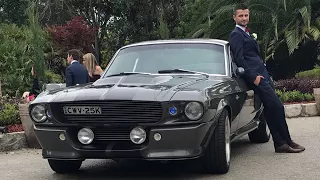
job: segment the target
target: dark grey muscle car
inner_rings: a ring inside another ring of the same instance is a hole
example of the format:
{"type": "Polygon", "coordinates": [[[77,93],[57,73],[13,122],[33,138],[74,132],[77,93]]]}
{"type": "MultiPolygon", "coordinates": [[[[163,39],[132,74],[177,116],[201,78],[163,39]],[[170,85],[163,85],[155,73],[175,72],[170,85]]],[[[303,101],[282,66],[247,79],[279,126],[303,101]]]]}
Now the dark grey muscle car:
{"type": "Polygon", "coordinates": [[[253,92],[241,78],[244,70],[233,63],[228,41],[209,39],[194,39],[192,40],[167,40],[143,42],[129,45],[121,48],[117,51],[100,79],[93,83],[64,88],[43,92],[30,104],[29,109],[30,116],[34,122],[34,129],[42,149],[42,157],[47,159],[52,170],[58,173],[65,173],[77,171],[85,159],[137,159],[166,161],[192,159],[198,158],[202,164],[205,171],[211,173],[228,173],[230,165],[230,143],[238,138],[247,134],[252,143],[264,143],[269,141],[270,135],[263,114],[263,106],[253,92]]]}

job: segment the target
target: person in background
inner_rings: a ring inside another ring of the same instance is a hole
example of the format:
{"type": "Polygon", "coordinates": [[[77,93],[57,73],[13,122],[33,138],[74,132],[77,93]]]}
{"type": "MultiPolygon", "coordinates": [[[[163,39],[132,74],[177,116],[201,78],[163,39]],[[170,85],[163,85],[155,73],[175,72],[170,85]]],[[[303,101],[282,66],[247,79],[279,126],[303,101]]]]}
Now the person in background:
{"type": "Polygon", "coordinates": [[[103,71],[101,67],[99,66],[95,57],[92,53],[88,53],[83,56],[83,63],[87,70],[88,70],[89,78],[90,82],[94,82],[100,78],[103,71]]]}
{"type": "Polygon", "coordinates": [[[71,65],[66,68],[66,87],[89,83],[89,79],[88,72],[84,65],[82,65],[79,61],[80,57],[80,53],[78,50],[74,49],[68,51],[67,62],[71,65]]]}
{"type": "Polygon", "coordinates": [[[31,102],[33,100],[40,94],[41,90],[39,86],[39,84],[38,79],[34,70],[34,66],[32,66],[31,70],[31,74],[33,78],[33,84],[31,90],[29,91],[24,92],[22,97],[24,98],[26,102],[31,102]]]}

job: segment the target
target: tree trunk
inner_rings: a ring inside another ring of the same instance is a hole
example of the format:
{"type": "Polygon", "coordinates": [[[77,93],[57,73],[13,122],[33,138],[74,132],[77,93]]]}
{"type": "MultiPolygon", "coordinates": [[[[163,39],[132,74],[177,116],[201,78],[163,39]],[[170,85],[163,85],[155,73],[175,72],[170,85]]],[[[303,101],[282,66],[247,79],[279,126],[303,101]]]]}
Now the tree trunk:
{"type": "Polygon", "coordinates": [[[100,51],[99,41],[98,32],[96,32],[95,35],[95,48],[96,58],[98,62],[99,66],[101,64],[100,51]]]}

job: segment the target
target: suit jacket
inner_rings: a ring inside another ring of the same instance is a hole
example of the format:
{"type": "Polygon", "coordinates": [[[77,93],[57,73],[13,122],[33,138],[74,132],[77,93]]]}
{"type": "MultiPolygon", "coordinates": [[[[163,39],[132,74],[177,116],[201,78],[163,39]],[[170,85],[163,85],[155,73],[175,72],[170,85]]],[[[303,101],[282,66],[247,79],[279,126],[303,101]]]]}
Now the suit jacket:
{"type": "Polygon", "coordinates": [[[71,65],[66,68],[66,87],[73,86],[74,86],[77,84],[84,84],[89,82],[89,75],[87,69],[81,64],[77,61],[76,61],[71,64],[71,65]]]}
{"type": "Polygon", "coordinates": [[[248,34],[238,27],[236,27],[232,32],[230,35],[229,41],[230,45],[231,53],[232,51],[234,61],[238,67],[242,67],[245,69],[244,78],[248,83],[253,83],[258,75],[262,75],[264,78],[269,79],[269,75],[267,70],[262,59],[259,54],[259,48],[258,43],[254,40],[252,36],[248,35],[248,34]]]}

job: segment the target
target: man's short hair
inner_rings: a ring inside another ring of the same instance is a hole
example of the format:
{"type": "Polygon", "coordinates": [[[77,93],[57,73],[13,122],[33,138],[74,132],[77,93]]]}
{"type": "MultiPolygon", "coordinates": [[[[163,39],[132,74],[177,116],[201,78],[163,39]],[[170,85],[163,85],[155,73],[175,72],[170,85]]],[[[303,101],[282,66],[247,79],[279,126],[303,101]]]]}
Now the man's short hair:
{"type": "Polygon", "coordinates": [[[241,4],[237,4],[234,8],[233,12],[235,15],[237,10],[242,10],[249,9],[249,8],[246,4],[242,3],[241,4]]]}
{"type": "Polygon", "coordinates": [[[74,60],[78,60],[79,62],[80,58],[80,51],[76,49],[72,49],[67,52],[68,55],[73,57],[74,60]]]}

